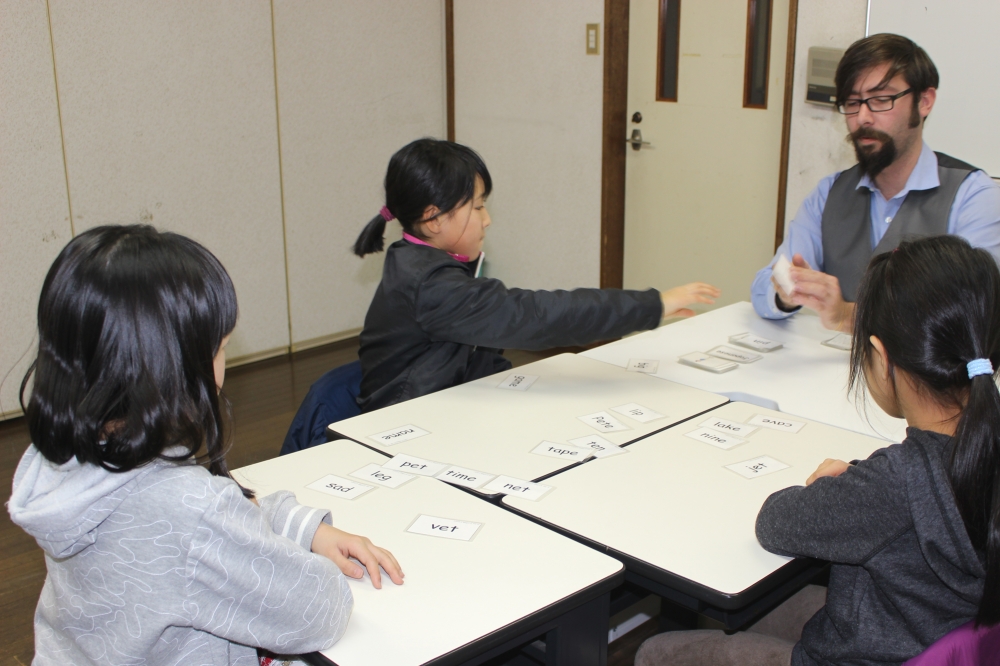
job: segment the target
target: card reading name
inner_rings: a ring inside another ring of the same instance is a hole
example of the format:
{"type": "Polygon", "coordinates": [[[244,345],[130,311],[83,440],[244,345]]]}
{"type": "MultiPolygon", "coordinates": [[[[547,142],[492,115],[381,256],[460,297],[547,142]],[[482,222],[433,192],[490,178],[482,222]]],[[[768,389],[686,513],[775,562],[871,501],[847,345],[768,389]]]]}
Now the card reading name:
{"type": "Polygon", "coordinates": [[[612,411],[637,421],[641,423],[645,423],[659,419],[665,416],[635,403],[628,403],[612,408],[612,411]]]}
{"type": "Polygon", "coordinates": [[[630,359],[626,368],[627,371],[653,374],[658,371],[659,360],[630,359]]]}
{"type": "Polygon", "coordinates": [[[715,357],[742,363],[751,363],[761,359],[761,355],[757,353],[745,350],[741,350],[725,345],[720,345],[706,352],[715,357]]]}
{"type": "Polygon", "coordinates": [[[844,333],[839,333],[831,338],[822,342],[823,345],[833,348],[850,352],[852,343],[852,336],[844,333]]]}
{"type": "Polygon", "coordinates": [[[789,467],[790,466],[777,460],[769,456],[761,456],[753,459],[725,466],[728,469],[746,478],[751,479],[766,475],[789,467]]]}
{"type": "Polygon", "coordinates": [[[401,442],[421,437],[430,434],[429,432],[413,425],[409,424],[369,436],[369,438],[387,446],[391,446],[401,442]]]}
{"type": "Polygon", "coordinates": [[[364,484],[332,475],[327,475],[305,487],[314,490],[343,499],[352,500],[360,496],[369,491],[374,489],[374,486],[364,484]]]}
{"type": "Polygon", "coordinates": [[[545,441],[543,442],[530,451],[539,455],[573,461],[581,461],[594,456],[592,449],[545,441]]]}
{"type": "Polygon", "coordinates": [[[727,450],[745,442],[746,441],[732,435],[725,434],[712,428],[700,428],[685,434],[686,436],[701,442],[707,443],[722,449],[727,450]]]}
{"type": "Polygon", "coordinates": [[[374,463],[373,463],[351,473],[351,476],[360,479],[386,487],[395,489],[416,477],[414,475],[394,470],[384,468],[374,463]]]}
{"type": "Polygon", "coordinates": [[[607,412],[603,411],[577,418],[600,432],[611,432],[628,430],[631,429],[616,419],[607,412]]]}
{"type": "Polygon", "coordinates": [[[470,541],[482,526],[482,523],[468,522],[430,516],[421,514],[416,519],[405,531],[422,535],[465,541],[470,541]]]}
{"type": "Polygon", "coordinates": [[[496,475],[486,473],[456,466],[450,466],[435,477],[439,479],[455,485],[466,487],[472,489],[478,489],[484,484],[493,479],[496,475]]]}
{"type": "Polygon", "coordinates": [[[483,490],[498,493],[524,498],[533,501],[537,501],[553,489],[549,486],[502,475],[500,475],[483,487],[483,490]]]}
{"type": "Polygon", "coordinates": [[[568,443],[574,446],[586,449],[590,449],[592,454],[596,458],[604,458],[628,452],[627,449],[618,446],[598,435],[590,435],[569,440],[568,443]]]}
{"type": "Polygon", "coordinates": [[[748,424],[760,426],[771,429],[785,432],[798,433],[807,423],[801,422],[781,417],[776,417],[759,414],[747,421],[748,424]]]}
{"type": "Polygon", "coordinates": [[[449,465],[402,454],[398,454],[383,464],[383,468],[398,470],[409,473],[424,476],[435,476],[445,469],[449,465]]]}
{"type": "Polygon", "coordinates": [[[699,424],[700,426],[715,429],[728,434],[742,436],[748,435],[759,428],[758,427],[743,423],[728,420],[720,418],[711,418],[699,424]]]}
{"type": "Polygon", "coordinates": [[[729,342],[757,351],[764,352],[769,352],[781,348],[784,344],[747,332],[729,336],[729,342]]]}
{"type": "Polygon", "coordinates": [[[529,389],[539,376],[514,373],[505,377],[501,383],[497,385],[497,388],[502,389],[525,391],[529,389]]]}

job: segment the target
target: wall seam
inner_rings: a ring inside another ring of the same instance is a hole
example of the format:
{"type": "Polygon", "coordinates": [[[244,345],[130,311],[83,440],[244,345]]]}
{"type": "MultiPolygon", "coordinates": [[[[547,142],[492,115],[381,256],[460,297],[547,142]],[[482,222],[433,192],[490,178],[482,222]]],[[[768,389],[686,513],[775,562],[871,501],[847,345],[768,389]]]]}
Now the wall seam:
{"type": "Polygon", "coordinates": [[[280,110],[278,84],[274,0],[270,0],[271,18],[272,46],[275,97],[276,129],[278,156],[279,183],[284,263],[286,286],[286,302],[287,308],[289,351],[294,343],[292,317],[287,231],[285,205],[285,195],[283,177],[282,148],[280,124],[280,110]]]}
{"type": "Polygon", "coordinates": [[[68,162],[66,152],[62,113],[61,106],[61,100],[59,91],[55,52],[49,0],[46,0],[46,13],[48,29],[50,37],[50,48],[52,57],[53,71],[53,79],[54,83],[57,107],[57,114],[59,123],[61,150],[62,153],[69,219],[69,223],[72,237],[75,237],[75,224],[72,209],[68,171],[68,162]]]}

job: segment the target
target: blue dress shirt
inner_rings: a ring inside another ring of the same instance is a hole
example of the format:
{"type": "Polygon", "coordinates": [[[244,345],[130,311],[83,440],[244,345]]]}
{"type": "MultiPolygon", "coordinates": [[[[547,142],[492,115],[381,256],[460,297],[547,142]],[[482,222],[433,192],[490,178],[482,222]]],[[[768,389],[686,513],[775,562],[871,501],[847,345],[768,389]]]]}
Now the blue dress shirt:
{"type": "MultiPolygon", "coordinates": [[[[792,314],[779,311],[775,304],[775,290],[771,282],[772,268],[779,255],[785,254],[790,261],[794,254],[800,254],[814,270],[824,271],[821,222],[826,200],[832,186],[841,171],[824,178],[803,202],[791,223],[786,238],[769,264],[757,273],[751,288],[751,298],[755,311],[762,317],[772,319],[788,318],[792,314]]],[[[949,215],[948,233],[966,238],[972,246],[987,249],[1000,263],[1000,186],[981,170],[970,174],[959,187],[949,215]]],[[[903,189],[887,201],[867,175],[862,176],[857,188],[866,187],[870,189],[871,248],[876,248],[910,190],[925,190],[939,186],[938,163],[935,153],[924,142],[920,156],[903,189]]]]}

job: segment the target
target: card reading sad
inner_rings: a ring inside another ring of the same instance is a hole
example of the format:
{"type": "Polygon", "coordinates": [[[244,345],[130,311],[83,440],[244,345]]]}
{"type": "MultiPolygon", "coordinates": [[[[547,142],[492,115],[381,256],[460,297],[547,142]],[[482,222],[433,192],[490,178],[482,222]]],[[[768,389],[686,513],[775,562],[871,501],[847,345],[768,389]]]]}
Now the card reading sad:
{"type": "Polygon", "coordinates": [[[766,475],[790,467],[788,465],[768,456],[762,456],[753,459],[725,466],[728,469],[746,478],[751,479],[766,475]]]}

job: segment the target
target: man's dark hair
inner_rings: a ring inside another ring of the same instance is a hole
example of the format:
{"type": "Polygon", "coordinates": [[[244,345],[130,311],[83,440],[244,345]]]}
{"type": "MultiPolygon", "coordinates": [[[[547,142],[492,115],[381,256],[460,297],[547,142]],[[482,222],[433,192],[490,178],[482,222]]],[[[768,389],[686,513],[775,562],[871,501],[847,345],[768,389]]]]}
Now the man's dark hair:
{"type": "Polygon", "coordinates": [[[889,63],[889,68],[880,85],[885,86],[896,76],[902,74],[912,92],[914,108],[921,93],[930,88],[937,88],[939,84],[939,77],[937,69],[925,51],[911,40],[903,36],[887,33],[880,33],[856,41],[848,48],[839,64],[835,75],[836,95],[836,102],[839,106],[848,98],[859,75],[870,68],[889,63]]]}

